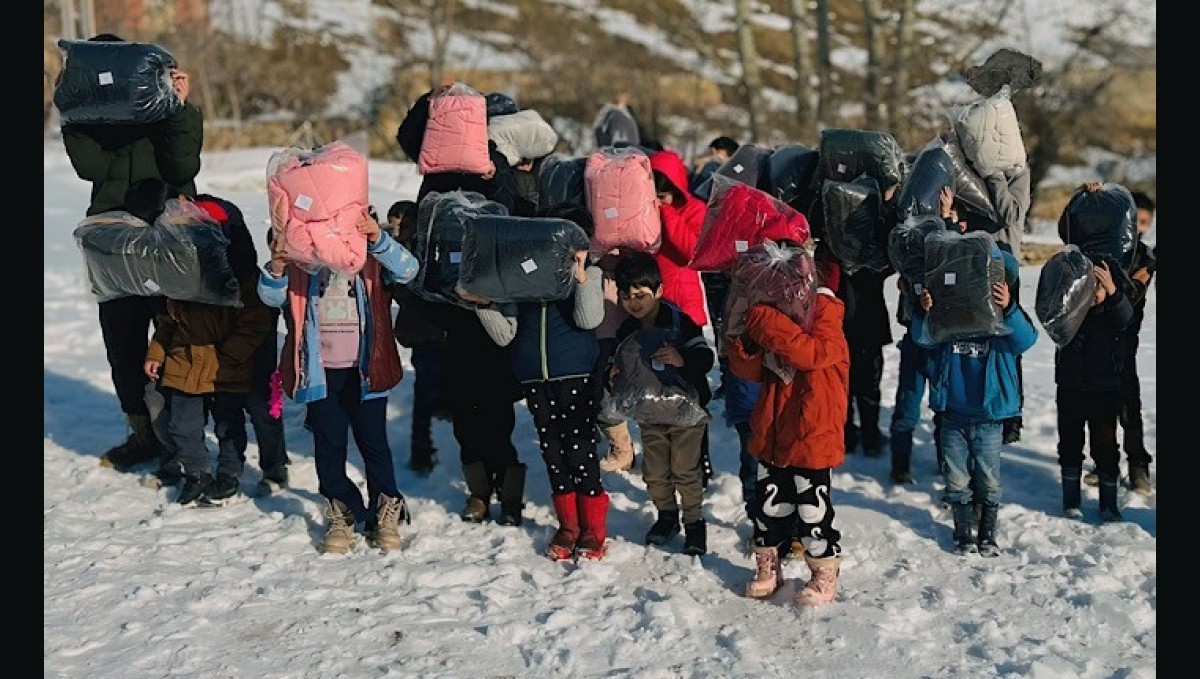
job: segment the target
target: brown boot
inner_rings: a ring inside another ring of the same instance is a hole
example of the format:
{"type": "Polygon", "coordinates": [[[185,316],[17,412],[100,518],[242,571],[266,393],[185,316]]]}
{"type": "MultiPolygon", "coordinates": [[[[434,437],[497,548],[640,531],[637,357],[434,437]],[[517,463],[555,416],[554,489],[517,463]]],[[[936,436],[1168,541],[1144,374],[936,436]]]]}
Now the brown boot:
{"type": "Polygon", "coordinates": [[[602,472],[629,471],[632,467],[634,460],[634,450],[627,423],[623,421],[618,424],[604,428],[604,434],[609,443],[609,453],[599,464],[602,472]]]}

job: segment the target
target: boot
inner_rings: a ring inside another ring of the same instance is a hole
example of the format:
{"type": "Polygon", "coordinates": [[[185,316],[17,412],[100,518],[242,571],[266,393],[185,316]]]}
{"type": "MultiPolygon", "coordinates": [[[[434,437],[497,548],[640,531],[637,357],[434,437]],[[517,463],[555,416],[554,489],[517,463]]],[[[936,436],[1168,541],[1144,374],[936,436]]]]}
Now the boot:
{"type": "Polygon", "coordinates": [[[606,492],[601,491],[600,495],[577,495],[581,533],[577,544],[578,556],[586,559],[597,560],[603,559],[606,553],[606,521],[609,504],[609,498],[606,492]]]}
{"type": "Polygon", "coordinates": [[[522,462],[507,467],[499,490],[501,513],[498,523],[505,526],[519,526],[522,522],[523,496],[527,467],[522,462]]]}
{"type": "Polygon", "coordinates": [[[436,464],[436,449],[428,437],[413,436],[410,447],[411,451],[408,468],[424,476],[430,474],[436,464]]]}
{"type": "Polygon", "coordinates": [[[375,524],[371,532],[371,539],[375,546],[384,551],[398,550],[403,546],[403,542],[400,530],[400,521],[411,522],[403,495],[393,498],[381,493],[378,498],[375,524]]]}
{"type": "Polygon", "coordinates": [[[212,483],[213,479],[211,475],[207,473],[200,473],[198,474],[188,474],[183,477],[183,484],[178,498],[178,502],[181,506],[188,507],[196,506],[212,483]]]}
{"type": "Polygon", "coordinates": [[[552,539],[545,553],[548,558],[555,561],[565,561],[573,558],[576,544],[580,536],[580,523],[576,492],[568,492],[552,496],[552,500],[560,525],[552,539]]]}
{"type": "Polygon", "coordinates": [[[1076,467],[1061,467],[1060,472],[1062,485],[1064,517],[1079,519],[1083,517],[1081,506],[1081,486],[1082,468],[1076,467]]]}
{"type": "Polygon", "coordinates": [[[765,598],[771,596],[783,584],[782,568],[778,546],[754,546],[756,569],[754,577],[747,585],[746,596],[752,598],[765,598]]]}
{"type": "Polygon", "coordinates": [[[961,555],[977,552],[977,547],[972,528],[973,506],[970,502],[966,504],[955,504],[951,506],[954,521],[953,536],[955,544],[955,551],[961,555]]]}
{"type": "Polygon", "coordinates": [[[1099,480],[1099,493],[1100,517],[1102,522],[1118,522],[1124,520],[1119,510],[1117,496],[1117,479],[1113,478],[1108,478],[1102,475],[1099,480]]]}
{"type": "Polygon", "coordinates": [[[1129,467],[1129,481],[1131,490],[1140,495],[1147,497],[1151,495],[1153,491],[1153,487],[1150,483],[1150,478],[1148,466],[1144,465],[1135,465],[1131,464],[1129,467]]]}
{"type": "Polygon", "coordinates": [[[702,518],[694,522],[684,524],[685,542],[681,553],[691,556],[699,556],[704,555],[707,551],[706,528],[706,523],[702,518]]]}
{"type": "Polygon", "coordinates": [[[627,423],[623,421],[617,424],[604,428],[604,434],[609,443],[609,454],[600,461],[600,470],[605,472],[623,471],[627,472],[631,470],[635,456],[632,442],[627,423]]]}
{"type": "Polygon", "coordinates": [[[150,415],[127,415],[126,419],[131,432],[124,442],[111,448],[100,457],[100,465],[123,471],[137,464],[157,459],[165,453],[153,430],[150,415]]]}
{"type": "Polygon", "coordinates": [[[811,578],[796,595],[795,599],[797,604],[804,606],[811,606],[831,603],[836,596],[839,578],[841,558],[837,556],[818,559],[806,557],[806,561],[812,574],[811,578]]]}
{"type": "Polygon", "coordinates": [[[983,503],[981,505],[982,511],[980,516],[977,539],[978,551],[983,557],[995,557],[1000,555],[1000,550],[996,542],[995,535],[998,512],[998,505],[983,503]]]}
{"type": "Polygon", "coordinates": [[[480,523],[490,518],[489,504],[492,493],[492,480],[482,461],[463,465],[463,471],[469,494],[466,504],[460,516],[465,521],[473,523],[480,523]]]}
{"type": "Polygon", "coordinates": [[[354,527],[355,519],[351,509],[339,500],[330,500],[325,512],[326,522],[326,533],[319,549],[323,554],[343,554],[349,551],[356,539],[354,527]]]}
{"type": "Polygon", "coordinates": [[[891,472],[890,476],[893,483],[904,485],[914,483],[914,478],[910,472],[913,434],[909,431],[898,431],[890,436],[891,464],[891,472]]]}
{"type": "Polygon", "coordinates": [[[648,532],[645,538],[646,545],[663,545],[675,535],[680,532],[679,511],[661,511],[657,519],[648,532]]]}

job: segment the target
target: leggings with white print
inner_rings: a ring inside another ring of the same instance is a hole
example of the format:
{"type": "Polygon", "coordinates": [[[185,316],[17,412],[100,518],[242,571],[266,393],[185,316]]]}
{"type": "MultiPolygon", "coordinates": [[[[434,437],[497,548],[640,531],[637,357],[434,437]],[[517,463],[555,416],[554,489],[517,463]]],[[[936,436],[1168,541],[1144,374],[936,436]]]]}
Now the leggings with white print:
{"type": "Polygon", "coordinates": [[[786,549],[793,539],[800,539],[810,558],[824,558],[841,555],[840,532],[832,526],[835,514],[831,501],[831,469],[805,469],[790,467],[776,467],[764,463],[759,465],[756,493],[757,510],[754,520],[754,544],[761,547],[772,546],[786,549]]]}

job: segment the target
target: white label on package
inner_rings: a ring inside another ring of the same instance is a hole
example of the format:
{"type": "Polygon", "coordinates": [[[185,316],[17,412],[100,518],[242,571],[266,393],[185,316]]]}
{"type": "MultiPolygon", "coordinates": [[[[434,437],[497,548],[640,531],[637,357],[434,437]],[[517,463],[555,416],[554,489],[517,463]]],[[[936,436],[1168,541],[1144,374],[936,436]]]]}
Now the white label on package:
{"type": "Polygon", "coordinates": [[[449,260],[451,264],[460,264],[462,259],[462,255],[461,251],[450,251],[449,254],[449,260]]]}
{"type": "Polygon", "coordinates": [[[114,82],[114,77],[112,72],[106,71],[98,74],[98,81],[100,86],[112,85],[114,82]]]}
{"type": "Polygon", "coordinates": [[[738,164],[733,167],[734,172],[738,174],[742,173],[744,169],[744,165],[738,164]]]}
{"type": "Polygon", "coordinates": [[[312,197],[302,194],[297,196],[293,204],[298,209],[306,211],[311,209],[313,202],[312,197]]]}
{"type": "Polygon", "coordinates": [[[161,287],[154,281],[150,279],[146,279],[143,283],[144,288],[152,292],[157,292],[161,290],[161,287]]]}
{"type": "Polygon", "coordinates": [[[735,240],[734,243],[736,252],[743,253],[747,251],[749,247],[748,241],[742,240],[735,240]]]}
{"type": "Polygon", "coordinates": [[[946,272],[944,275],[944,285],[956,285],[956,272],[946,272]]]}
{"type": "Polygon", "coordinates": [[[538,267],[535,261],[531,259],[527,259],[520,264],[522,268],[527,275],[535,271],[538,267]]]}
{"type": "Polygon", "coordinates": [[[617,217],[618,213],[617,208],[613,207],[609,207],[604,210],[604,216],[609,219],[613,219],[617,217]]]}
{"type": "Polygon", "coordinates": [[[837,166],[837,171],[836,169],[837,174],[845,174],[847,170],[847,168],[844,164],[840,163],[837,166]]]}

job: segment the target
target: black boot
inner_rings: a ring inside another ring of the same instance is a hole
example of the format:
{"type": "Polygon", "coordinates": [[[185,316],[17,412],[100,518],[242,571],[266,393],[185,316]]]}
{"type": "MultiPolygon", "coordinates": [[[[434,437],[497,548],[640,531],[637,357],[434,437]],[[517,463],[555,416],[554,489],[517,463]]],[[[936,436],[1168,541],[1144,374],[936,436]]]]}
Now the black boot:
{"type": "Polygon", "coordinates": [[[211,475],[207,473],[193,474],[183,476],[183,484],[178,499],[178,503],[185,507],[198,506],[198,502],[209,488],[212,485],[213,479],[211,475]]]}
{"type": "Polygon", "coordinates": [[[697,521],[684,524],[685,543],[681,553],[692,556],[699,556],[707,553],[706,526],[706,522],[702,519],[698,519],[697,521]]]}
{"type": "Polygon", "coordinates": [[[482,462],[477,462],[464,465],[463,471],[469,494],[466,505],[461,514],[462,520],[474,523],[481,523],[490,517],[489,505],[492,492],[492,481],[491,476],[482,462]]]}
{"type": "Polygon", "coordinates": [[[1060,470],[1062,486],[1064,515],[1070,518],[1082,518],[1081,501],[1081,488],[1082,468],[1076,467],[1072,468],[1062,467],[1060,470]]]}
{"type": "Polygon", "coordinates": [[[508,466],[505,470],[499,492],[500,499],[501,513],[498,523],[505,526],[519,526],[522,522],[523,494],[527,469],[525,464],[519,463],[508,466]]]}
{"type": "Polygon", "coordinates": [[[124,442],[109,449],[101,458],[101,465],[111,467],[123,471],[134,465],[158,459],[164,452],[160,443],[153,430],[150,415],[127,415],[127,422],[130,428],[131,432],[124,442]]]}
{"type": "Polygon", "coordinates": [[[966,504],[952,504],[952,513],[954,525],[953,532],[953,537],[955,544],[955,551],[961,555],[969,554],[977,552],[977,545],[972,533],[972,520],[973,508],[971,503],[966,504]]]}
{"type": "Polygon", "coordinates": [[[982,503],[978,531],[977,541],[979,553],[983,556],[988,557],[999,556],[1000,551],[995,538],[996,527],[998,512],[998,505],[982,503]]]}
{"type": "Polygon", "coordinates": [[[672,537],[680,532],[679,513],[676,509],[676,511],[666,511],[660,512],[658,518],[648,532],[645,538],[646,545],[663,545],[672,537]]]}
{"type": "Polygon", "coordinates": [[[1102,522],[1118,522],[1124,520],[1119,510],[1117,498],[1117,479],[1108,477],[1101,475],[1099,481],[1099,493],[1100,517],[1102,522]]]}
{"type": "Polygon", "coordinates": [[[421,437],[413,436],[411,443],[411,451],[408,466],[411,470],[423,475],[427,475],[432,472],[437,460],[436,453],[436,449],[428,437],[421,437]]]}

